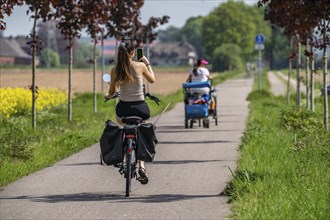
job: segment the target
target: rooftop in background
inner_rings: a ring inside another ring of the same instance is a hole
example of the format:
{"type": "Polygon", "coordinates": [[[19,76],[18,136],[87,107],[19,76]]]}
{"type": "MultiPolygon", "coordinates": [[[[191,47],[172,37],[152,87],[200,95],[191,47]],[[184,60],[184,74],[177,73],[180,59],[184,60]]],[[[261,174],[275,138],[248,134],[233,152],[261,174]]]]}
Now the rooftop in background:
{"type": "Polygon", "coordinates": [[[26,65],[31,64],[31,57],[24,49],[24,44],[23,46],[19,43],[23,42],[21,41],[21,37],[15,37],[17,38],[10,37],[8,38],[0,37],[0,64],[9,65],[22,65],[22,64],[26,65]]]}
{"type": "Polygon", "coordinates": [[[26,58],[30,58],[31,56],[24,51],[21,46],[17,38],[0,38],[0,48],[1,48],[0,52],[0,56],[8,56],[26,58]]]}

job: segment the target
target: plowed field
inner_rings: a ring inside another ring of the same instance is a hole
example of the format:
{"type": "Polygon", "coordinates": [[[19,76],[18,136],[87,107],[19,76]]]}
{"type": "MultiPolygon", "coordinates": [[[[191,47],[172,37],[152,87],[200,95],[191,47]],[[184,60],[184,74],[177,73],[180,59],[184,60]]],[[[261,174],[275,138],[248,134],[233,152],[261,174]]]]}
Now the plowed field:
{"type": "MultiPolygon", "coordinates": [[[[154,70],[156,78],[156,82],[149,85],[149,91],[152,93],[165,95],[175,91],[182,87],[182,84],[186,79],[188,75],[188,69],[186,72],[180,71],[176,72],[160,71],[154,70]]],[[[38,87],[57,88],[64,90],[68,90],[68,74],[67,69],[37,69],[36,78],[36,84],[38,87]]],[[[28,69],[0,69],[0,87],[4,88],[7,87],[27,87],[32,84],[32,72],[28,69]]],[[[92,70],[82,69],[74,69],[72,75],[72,90],[74,93],[89,92],[93,92],[93,75],[92,70]]],[[[106,92],[108,88],[108,84],[102,82],[101,77],[101,73],[99,70],[96,77],[96,88],[97,92],[101,92],[101,81],[103,84],[103,90],[106,92]]]]}

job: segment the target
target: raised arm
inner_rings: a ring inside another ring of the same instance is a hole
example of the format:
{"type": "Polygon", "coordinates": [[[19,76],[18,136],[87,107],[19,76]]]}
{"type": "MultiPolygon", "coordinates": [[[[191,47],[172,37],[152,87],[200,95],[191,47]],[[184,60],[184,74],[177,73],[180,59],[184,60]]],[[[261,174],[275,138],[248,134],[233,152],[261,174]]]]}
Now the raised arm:
{"type": "Polygon", "coordinates": [[[151,66],[148,60],[144,55],[140,60],[141,61],[145,64],[144,65],[142,64],[143,65],[142,68],[142,73],[143,75],[149,83],[154,83],[155,81],[155,76],[151,66]]]}

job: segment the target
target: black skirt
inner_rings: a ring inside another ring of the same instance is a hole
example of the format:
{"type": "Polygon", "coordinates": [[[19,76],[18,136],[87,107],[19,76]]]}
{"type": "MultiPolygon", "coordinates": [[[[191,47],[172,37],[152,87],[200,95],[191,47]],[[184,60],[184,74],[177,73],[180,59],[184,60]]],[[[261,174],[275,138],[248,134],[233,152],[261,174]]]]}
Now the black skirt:
{"type": "Polygon", "coordinates": [[[144,101],[125,102],[120,100],[116,107],[116,113],[118,117],[136,116],[140,117],[144,120],[146,120],[150,118],[150,110],[146,102],[144,101]]]}

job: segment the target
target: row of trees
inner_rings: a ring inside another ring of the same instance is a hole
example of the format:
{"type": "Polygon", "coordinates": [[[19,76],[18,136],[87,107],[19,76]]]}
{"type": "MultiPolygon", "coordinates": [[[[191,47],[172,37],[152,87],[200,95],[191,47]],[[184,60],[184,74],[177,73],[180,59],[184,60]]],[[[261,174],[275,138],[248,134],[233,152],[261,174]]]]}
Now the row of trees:
{"type": "Polygon", "coordinates": [[[221,4],[207,15],[189,18],[182,28],[169,27],[167,30],[159,32],[159,41],[187,41],[194,45],[200,57],[205,57],[212,61],[214,71],[220,71],[227,70],[230,68],[243,69],[245,62],[255,62],[257,58],[257,54],[255,48],[255,36],[258,34],[263,34],[266,40],[265,51],[269,60],[272,58],[277,59],[281,57],[274,53],[284,49],[285,42],[280,41],[284,38],[277,32],[273,33],[268,23],[263,18],[263,10],[258,8],[254,5],[248,5],[241,2],[229,1],[221,4]],[[280,45],[277,51],[270,51],[271,44],[275,44],[280,45]],[[270,41],[272,34],[276,35],[275,42],[270,41]]]}
{"type": "Polygon", "coordinates": [[[328,80],[327,77],[327,49],[330,44],[330,4],[323,0],[315,0],[311,1],[307,0],[289,0],[285,1],[265,0],[258,0],[258,7],[265,7],[265,19],[269,21],[273,24],[283,29],[283,33],[286,35],[290,42],[290,47],[288,83],[287,98],[289,105],[290,99],[290,90],[289,90],[292,62],[295,58],[297,65],[296,75],[297,85],[297,91],[296,106],[301,107],[301,95],[300,91],[301,77],[301,69],[302,65],[301,56],[301,44],[306,48],[304,54],[306,58],[306,107],[312,111],[314,111],[314,78],[315,70],[314,63],[315,57],[314,48],[319,49],[323,51],[323,73],[324,107],[324,128],[329,130],[328,119],[328,96],[326,90],[328,80]]]}
{"type": "Polygon", "coordinates": [[[34,20],[32,31],[28,44],[31,46],[32,54],[32,83],[31,87],[32,93],[32,127],[36,128],[36,100],[37,88],[35,84],[36,61],[36,55],[39,54],[42,48],[42,44],[37,34],[37,22],[40,20],[45,21],[56,20],[57,26],[61,33],[68,42],[67,50],[69,54],[68,71],[68,121],[72,121],[72,92],[71,88],[72,82],[72,49],[76,38],[80,38],[82,30],[86,30],[94,41],[93,72],[93,81],[94,101],[93,108],[96,113],[96,44],[103,37],[114,36],[118,41],[128,36],[135,42],[137,46],[142,43],[151,42],[156,39],[157,34],[155,28],[168,22],[169,17],[165,16],[157,18],[151,17],[146,25],[141,23],[140,16],[140,10],[144,3],[144,0],[133,0],[129,1],[121,0],[1,0],[0,13],[0,29],[3,30],[7,27],[3,19],[5,15],[9,16],[13,13],[14,6],[21,6],[25,3],[28,7],[27,14],[34,20]]]}

